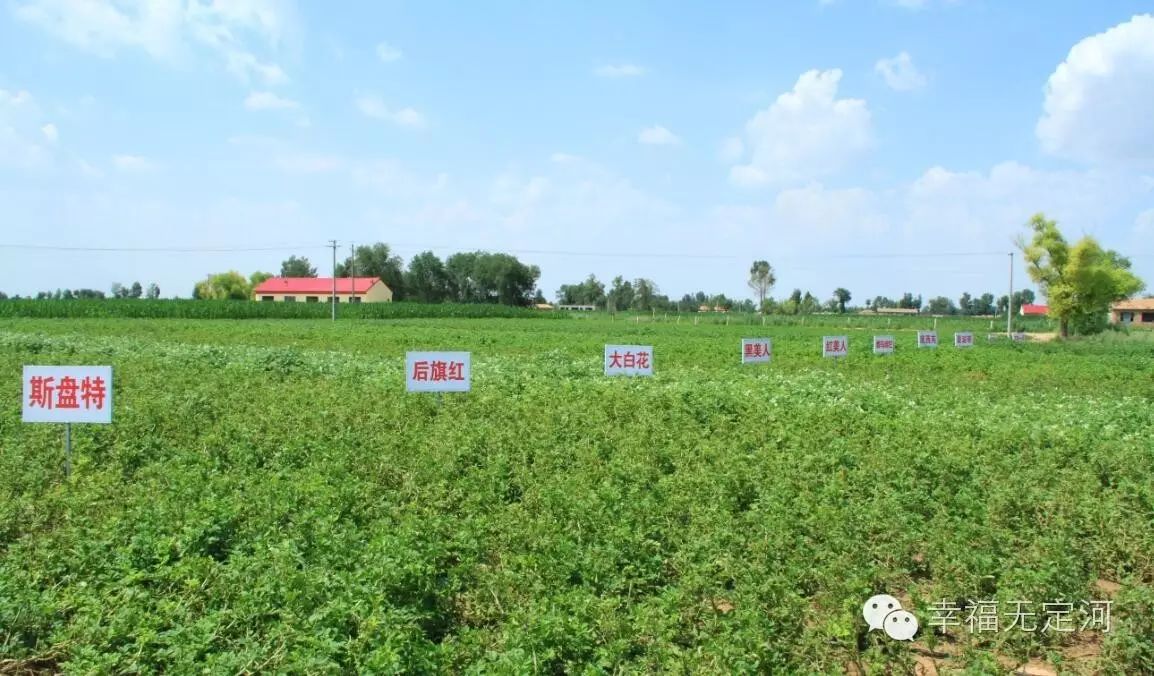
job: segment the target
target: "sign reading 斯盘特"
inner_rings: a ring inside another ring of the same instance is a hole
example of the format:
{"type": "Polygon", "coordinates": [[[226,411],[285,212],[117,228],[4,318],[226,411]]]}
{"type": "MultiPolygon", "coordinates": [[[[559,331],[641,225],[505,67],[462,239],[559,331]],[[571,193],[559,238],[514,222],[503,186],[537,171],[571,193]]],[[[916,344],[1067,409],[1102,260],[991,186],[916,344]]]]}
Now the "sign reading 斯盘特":
{"type": "Polygon", "coordinates": [[[23,370],[22,421],[28,423],[87,423],[108,424],[112,423],[112,366],[44,366],[24,365],[23,370]]]}

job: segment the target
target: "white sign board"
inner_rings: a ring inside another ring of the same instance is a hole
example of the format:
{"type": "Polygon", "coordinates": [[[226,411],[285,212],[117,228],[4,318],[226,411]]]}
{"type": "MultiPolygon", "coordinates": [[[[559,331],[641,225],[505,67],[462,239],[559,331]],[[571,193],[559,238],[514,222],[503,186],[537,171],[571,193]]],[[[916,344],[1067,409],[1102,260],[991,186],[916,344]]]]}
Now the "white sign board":
{"type": "Polygon", "coordinates": [[[936,331],[918,331],[918,348],[936,348],[938,345],[938,337],[936,331]]]}
{"type": "Polygon", "coordinates": [[[87,423],[110,424],[112,420],[112,366],[36,366],[24,365],[23,371],[22,420],[29,423],[87,423]]]}
{"type": "Polygon", "coordinates": [[[748,338],[741,341],[742,364],[753,363],[770,363],[772,356],[772,343],[770,338],[748,338]]]}
{"type": "Polygon", "coordinates": [[[956,332],[954,335],[954,345],[958,348],[966,348],[973,347],[974,343],[973,334],[970,332],[956,332]]]}
{"type": "Polygon", "coordinates": [[[1023,342],[1027,339],[1025,333],[1020,332],[1016,332],[1012,334],[1012,340],[1016,342],[1023,342]]]}
{"type": "Polygon", "coordinates": [[[466,392],[471,390],[471,352],[406,352],[406,384],[408,392],[466,392]]]}
{"type": "Polygon", "coordinates": [[[604,371],[606,376],[628,375],[633,376],[653,376],[653,346],[624,345],[604,345],[604,371]]]}
{"type": "Polygon", "coordinates": [[[847,336],[825,336],[823,339],[823,357],[846,357],[848,354],[848,340],[847,336]]]}
{"type": "Polygon", "coordinates": [[[873,354],[890,354],[894,352],[895,340],[892,335],[881,335],[873,337],[873,354]]]}

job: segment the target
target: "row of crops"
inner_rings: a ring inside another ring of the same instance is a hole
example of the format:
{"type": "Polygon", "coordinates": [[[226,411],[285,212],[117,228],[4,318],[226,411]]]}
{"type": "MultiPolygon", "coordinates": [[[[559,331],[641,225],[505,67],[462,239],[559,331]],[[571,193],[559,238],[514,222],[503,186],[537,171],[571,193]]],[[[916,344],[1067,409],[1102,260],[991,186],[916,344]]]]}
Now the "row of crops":
{"type": "Polygon", "coordinates": [[[70,673],[912,673],[929,659],[940,673],[1004,673],[1031,660],[1071,673],[1154,673],[1154,415],[1154,352],[1149,341],[1123,336],[1067,343],[984,343],[972,350],[903,350],[906,329],[894,359],[854,353],[838,366],[820,357],[821,327],[775,327],[773,364],[742,367],[735,357],[748,325],[663,323],[651,320],[402,319],[394,322],[145,321],[110,318],[0,320],[0,370],[15,375],[23,364],[111,363],[116,375],[114,424],[74,427],[74,478],[62,482],[60,428],[19,423],[19,378],[0,380],[0,475],[0,671],[33,668],[70,673]],[[1032,602],[1110,600],[1114,611],[1110,632],[970,631],[965,622],[940,632],[929,629],[930,607],[944,599],[1032,602]],[[412,349],[472,350],[475,391],[437,399],[404,393],[403,354],[412,349]],[[869,631],[861,616],[862,601],[880,591],[897,595],[926,627],[910,645],[869,631]],[[601,347],[615,342],[653,345],[659,362],[653,379],[604,378],[601,347]]]}

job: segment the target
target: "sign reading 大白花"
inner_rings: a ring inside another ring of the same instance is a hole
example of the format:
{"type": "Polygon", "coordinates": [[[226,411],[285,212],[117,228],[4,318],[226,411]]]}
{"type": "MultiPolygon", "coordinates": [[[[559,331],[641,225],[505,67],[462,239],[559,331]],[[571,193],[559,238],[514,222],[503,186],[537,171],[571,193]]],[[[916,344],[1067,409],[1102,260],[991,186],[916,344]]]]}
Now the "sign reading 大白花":
{"type": "Polygon", "coordinates": [[[624,345],[604,345],[604,372],[606,376],[626,375],[633,376],[653,376],[653,346],[624,345]]]}
{"type": "Polygon", "coordinates": [[[85,423],[108,424],[112,423],[112,366],[43,366],[25,365],[23,369],[22,400],[22,421],[28,423],[85,423]]]}

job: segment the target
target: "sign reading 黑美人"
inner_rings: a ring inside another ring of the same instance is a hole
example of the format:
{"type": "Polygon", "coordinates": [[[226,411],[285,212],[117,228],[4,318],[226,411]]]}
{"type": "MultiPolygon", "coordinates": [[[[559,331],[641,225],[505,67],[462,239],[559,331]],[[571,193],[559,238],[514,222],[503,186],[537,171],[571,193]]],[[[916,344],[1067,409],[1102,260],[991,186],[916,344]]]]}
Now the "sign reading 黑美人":
{"type": "Polygon", "coordinates": [[[406,386],[408,392],[466,392],[471,390],[471,352],[406,352],[406,386]]]}
{"type": "Polygon", "coordinates": [[[622,345],[604,345],[604,372],[606,376],[628,375],[633,376],[653,376],[653,346],[622,345]]]}
{"type": "Polygon", "coordinates": [[[753,363],[769,363],[772,358],[772,341],[768,338],[746,338],[741,341],[742,364],[753,363]]]}
{"type": "Polygon", "coordinates": [[[23,372],[22,421],[28,423],[87,423],[108,424],[112,423],[112,366],[44,366],[24,365],[23,372]]]}
{"type": "Polygon", "coordinates": [[[964,348],[973,347],[974,343],[972,332],[956,332],[954,335],[954,345],[958,348],[964,348]]]}
{"type": "Polygon", "coordinates": [[[918,331],[918,348],[936,348],[938,345],[938,337],[936,331],[918,331]]]}
{"type": "Polygon", "coordinates": [[[846,357],[848,354],[848,336],[825,336],[823,339],[823,357],[831,357],[835,358],[846,357]]]}
{"type": "Polygon", "coordinates": [[[873,350],[874,354],[890,354],[894,352],[895,340],[893,336],[889,335],[881,335],[873,337],[873,350]]]}

